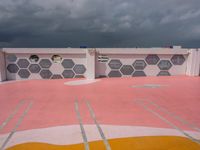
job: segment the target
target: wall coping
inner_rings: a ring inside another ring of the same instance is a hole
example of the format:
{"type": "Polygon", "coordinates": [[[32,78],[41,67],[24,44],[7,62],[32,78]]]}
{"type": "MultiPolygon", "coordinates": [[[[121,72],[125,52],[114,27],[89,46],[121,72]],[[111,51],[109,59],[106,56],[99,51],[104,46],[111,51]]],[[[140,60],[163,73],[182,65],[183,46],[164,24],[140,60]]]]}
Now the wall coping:
{"type": "Polygon", "coordinates": [[[75,48],[3,48],[3,52],[7,53],[11,53],[26,54],[32,53],[35,54],[58,54],[56,53],[61,54],[85,54],[86,52],[86,50],[85,49],[75,48]]]}
{"type": "MultiPolygon", "coordinates": [[[[180,49],[162,48],[93,48],[91,49],[95,49],[97,53],[104,54],[167,54],[181,54],[185,55],[189,54],[189,49],[180,49]]],[[[86,49],[76,48],[2,48],[4,49],[0,49],[0,51],[2,51],[6,53],[12,53],[27,54],[31,53],[38,54],[76,54],[86,54],[86,51],[91,48],[86,49]]]]}

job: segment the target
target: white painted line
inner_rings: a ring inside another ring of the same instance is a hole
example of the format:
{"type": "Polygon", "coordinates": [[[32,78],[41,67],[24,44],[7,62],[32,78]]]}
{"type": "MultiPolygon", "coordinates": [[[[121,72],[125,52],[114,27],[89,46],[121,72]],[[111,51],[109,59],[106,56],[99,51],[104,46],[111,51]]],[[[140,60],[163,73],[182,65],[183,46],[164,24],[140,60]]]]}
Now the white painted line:
{"type": "Polygon", "coordinates": [[[100,134],[106,148],[106,150],[111,150],[111,149],[110,145],[103,132],[103,131],[97,121],[96,118],[95,114],[89,102],[87,100],[86,103],[89,110],[91,116],[96,125],[97,128],[100,134]]]}
{"type": "Polygon", "coordinates": [[[84,85],[96,83],[97,82],[101,80],[99,79],[87,79],[83,80],[78,80],[65,82],[64,85],[73,86],[84,85]]]}
{"type": "Polygon", "coordinates": [[[140,106],[141,106],[146,110],[150,112],[166,123],[183,134],[184,135],[193,141],[199,144],[200,144],[200,141],[184,131],[180,128],[175,125],[165,118],[158,113],[154,111],[144,104],[142,101],[138,100],[134,102],[138,103],[140,106]]]}
{"type": "Polygon", "coordinates": [[[22,100],[17,104],[17,105],[14,110],[8,117],[0,126],[0,132],[8,123],[15,115],[24,103],[26,101],[22,100]]]}
{"type": "Polygon", "coordinates": [[[12,137],[17,130],[18,128],[21,124],[24,118],[25,117],[32,106],[32,102],[30,102],[26,109],[25,109],[23,113],[18,120],[18,121],[15,126],[10,133],[6,139],[3,143],[1,147],[0,146],[0,150],[4,150],[4,149],[6,145],[12,137]]]}
{"type": "Polygon", "coordinates": [[[171,117],[175,119],[181,123],[188,126],[188,127],[197,131],[200,132],[200,128],[199,128],[194,124],[187,121],[177,115],[176,115],[173,113],[167,110],[166,108],[162,107],[156,103],[152,101],[148,100],[144,100],[147,102],[152,105],[153,105],[163,112],[167,114],[171,117]]]}
{"type": "Polygon", "coordinates": [[[89,150],[90,149],[89,146],[86,134],[85,130],[83,126],[82,120],[79,109],[78,102],[76,99],[75,104],[75,109],[77,118],[79,122],[80,127],[83,140],[84,144],[85,150],[89,150]]]}

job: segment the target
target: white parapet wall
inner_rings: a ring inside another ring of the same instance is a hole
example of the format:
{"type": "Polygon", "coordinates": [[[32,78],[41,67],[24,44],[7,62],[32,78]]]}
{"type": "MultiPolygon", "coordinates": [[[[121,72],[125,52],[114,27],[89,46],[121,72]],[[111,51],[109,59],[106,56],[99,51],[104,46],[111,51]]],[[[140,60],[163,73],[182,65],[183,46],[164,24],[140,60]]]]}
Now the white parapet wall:
{"type": "Polygon", "coordinates": [[[5,58],[5,54],[2,50],[1,48],[0,51],[0,82],[7,80],[6,79],[6,67],[5,58]]]}
{"type": "Polygon", "coordinates": [[[189,51],[189,56],[187,62],[187,66],[186,75],[193,76],[200,76],[200,49],[192,49],[190,50],[189,51]]]}
{"type": "Polygon", "coordinates": [[[97,53],[101,56],[108,59],[108,62],[99,60],[96,61],[96,77],[106,76],[111,77],[123,77],[134,76],[132,77],[141,76],[157,76],[180,75],[185,75],[186,73],[188,55],[189,55],[188,49],[181,49],[159,48],[125,48],[111,49],[107,48],[109,49],[97,49],[97,53]]]}
{"type": "Polygon", "coordinates": [[[74,78],[84,78],[92,79],[102,77],[126,77],[149,76],[159,76],[182,75],[199,76],[200,56],[200,51],[195,49],[183,49],[179,47],[172,48],[174,49],[168,48],[98,48],[94,49],[68,48],[6,48],[0,49],[0,81],[9,80],[36,79],[51,79],[74,78]]]}

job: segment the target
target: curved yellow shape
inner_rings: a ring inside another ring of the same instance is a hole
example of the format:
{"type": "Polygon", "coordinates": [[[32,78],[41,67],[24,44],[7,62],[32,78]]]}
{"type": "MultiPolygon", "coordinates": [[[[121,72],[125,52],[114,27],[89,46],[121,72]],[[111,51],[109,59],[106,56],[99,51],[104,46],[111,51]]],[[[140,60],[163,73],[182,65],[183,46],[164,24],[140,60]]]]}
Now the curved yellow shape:
{"type": "MultiPolygon", "coordinates": [[[[183,137],[171,136],[145,136],[143,137],[122,138],[117,139],[113,139],[109,140],[112,150],[200,150],[200,145],[188,139],[183,137]]],[[[66,145],[68,146],[60,145],[55,145],[43,143],[23,143],[25,144],[20,144],[9,148],[6,150],[84,150],[84,145],[82,144],[66,145]]],[[[90,142],[89,145],[91,150],[106,150],[102,141],[93,141],[95,142],[90,142]]]]}

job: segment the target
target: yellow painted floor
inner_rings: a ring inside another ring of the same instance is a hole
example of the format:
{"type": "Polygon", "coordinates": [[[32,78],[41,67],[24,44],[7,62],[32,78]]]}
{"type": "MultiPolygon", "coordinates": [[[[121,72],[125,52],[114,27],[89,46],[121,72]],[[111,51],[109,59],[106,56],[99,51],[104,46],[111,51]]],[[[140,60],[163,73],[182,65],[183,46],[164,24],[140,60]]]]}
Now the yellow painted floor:
{"type": "MultiPolygon", "coordinates": [[[[188,139],[183,137],[171,136],[147,136],[145,137],[141,137],[125,138],[113,139],[109,140],[112,150],[200,150],[200,145],[188,139]]],[[[25,144],[20,144],[7,149],[8,150],[84,150],[84,145],[82,144],[68,145],[67,146],[61,145],[56,145],[41,143],[23,143],[25,144]]],[[[102,141],[95,141],[89,143],[90,149],[91,150],[106,150],[102,141]]]]}

